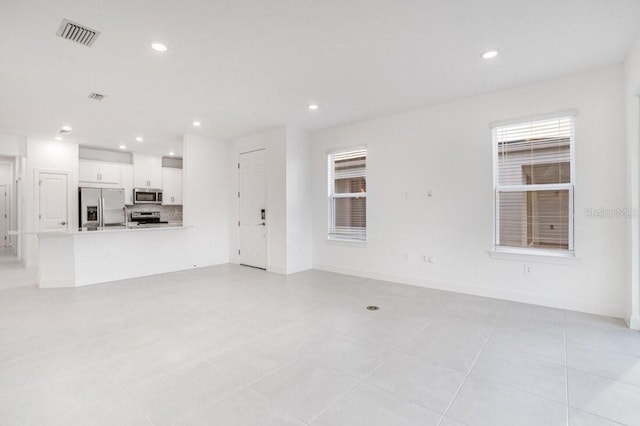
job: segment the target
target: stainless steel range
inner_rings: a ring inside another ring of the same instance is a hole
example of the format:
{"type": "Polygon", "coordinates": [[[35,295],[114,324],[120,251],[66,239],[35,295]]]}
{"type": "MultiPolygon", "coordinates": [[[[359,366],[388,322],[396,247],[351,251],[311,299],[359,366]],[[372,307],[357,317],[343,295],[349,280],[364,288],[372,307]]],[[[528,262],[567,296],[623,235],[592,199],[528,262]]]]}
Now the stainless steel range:
{"type": "Polygon", "coordinates": [[[135,211],[131,213],[131,222],[135,222],[139,225],[150,224],[167,224],[167,221],[161,221],[160,212],[158,211],[135,211]]]}

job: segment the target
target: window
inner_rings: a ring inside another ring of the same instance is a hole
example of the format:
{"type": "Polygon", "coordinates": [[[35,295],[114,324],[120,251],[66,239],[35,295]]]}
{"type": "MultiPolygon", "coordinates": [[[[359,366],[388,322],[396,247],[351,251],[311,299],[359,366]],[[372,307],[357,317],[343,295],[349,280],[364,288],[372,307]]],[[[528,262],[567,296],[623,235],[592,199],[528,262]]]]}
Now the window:
{"type": "Polygon", "coordinates": [[[333,240],[366,241],[366,157],[367,153],[366,149],[353,149],[348,151],[336,152],[328,155],[328,179],[329,215],[328,238],[333,240]]]}
{"type": "Polygon", "coordinates": [[[495,247],[505,247],[573,251],[574,145],[574,120],[572,116],[493,127],[495,206],[495,247]]]}

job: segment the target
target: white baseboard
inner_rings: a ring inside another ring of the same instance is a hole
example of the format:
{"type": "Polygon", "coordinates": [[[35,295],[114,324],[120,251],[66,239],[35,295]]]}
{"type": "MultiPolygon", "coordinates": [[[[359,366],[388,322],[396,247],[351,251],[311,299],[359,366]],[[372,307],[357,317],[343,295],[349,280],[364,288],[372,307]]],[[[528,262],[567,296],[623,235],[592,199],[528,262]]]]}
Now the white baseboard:
{"type": "Polygon", "coordinates": [[[315,264],[314,269],[373,279],[388,281],[417,286],[499,299],[582,312],[619,318],[625,318],[625,307],[621,305],[598,303],[587,301],[558,299],[541,295],[519,292],[497,288],[483,287],[475,285],[429,280],[420,277],[410,276],[405,276],[362,270],[353,268],[321,264],[315,264]]]}
{"type": "Polygon", "coordinates": [[[309,265],[296,265],[298,266],[287,267],[287,274],[292,274],[302,272],[313,268],[309,265]]]}
{"type": "Polygon", "coordinates": [[[268,272],[278,273],[279,274],[286,275],[287,273],[287,269],[283,267],[277,266],[268,266],[267,269],[268,272]]]}
{"type": "Polygon", "coordinates": [[[632,316],[626,320],[627,323],[630,329],[636,330],[640,330],[640,316],[632,316]]]}

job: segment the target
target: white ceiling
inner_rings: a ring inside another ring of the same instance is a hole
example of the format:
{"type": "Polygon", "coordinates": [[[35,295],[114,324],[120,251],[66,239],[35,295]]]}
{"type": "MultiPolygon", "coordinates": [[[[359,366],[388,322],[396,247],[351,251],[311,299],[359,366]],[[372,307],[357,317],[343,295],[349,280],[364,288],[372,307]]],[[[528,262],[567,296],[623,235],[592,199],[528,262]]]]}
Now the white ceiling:
{"type": "Polygon", "coordinates": [[[433,104],[623,61],[632,41],[639,35],[640,0],[199,0],[0,0],[0,132],[51,138],[62,124],[71,124],[75,131],[68,137],[83,144],[114,149],[123,142],[131,150],[162,154],[174,149],[179,154],[181,135],[187,132],[228,139],[281,125],[317,129],[433,104]],[[99,30],[101,34],[91,49],[55,36],[62,17],[99,30]],[[170,49],[163,55],[149,48],[151,41],[163,41],[170,49]],[[501,55],[489,62],[479,55],[494,47],[501,55]],[[108,95],[100,102],[87,99],[90,91],[108,95]],[[308,103],[319,103],[319,111],[308,111],[308,103]],[[196,130],[189,124],[197,118],[203,126],[196,130]],[[135,143],[136,135],[144,135],[145,143],[135,143]]]}

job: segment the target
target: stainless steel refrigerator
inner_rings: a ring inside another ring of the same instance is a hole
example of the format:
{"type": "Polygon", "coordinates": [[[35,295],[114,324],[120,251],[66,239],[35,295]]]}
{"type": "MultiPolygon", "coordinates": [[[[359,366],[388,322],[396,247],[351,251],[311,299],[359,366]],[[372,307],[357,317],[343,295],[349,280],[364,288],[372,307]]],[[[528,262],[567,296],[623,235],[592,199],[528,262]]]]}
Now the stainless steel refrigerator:
{"type": "Polygon", "coordinates": [[[120,225],[125,225],[125,202],[124,189],[119,188],[115,189],[81,187],[79,190],[79,221],[80,227],[96,227],[120,225]]]}

